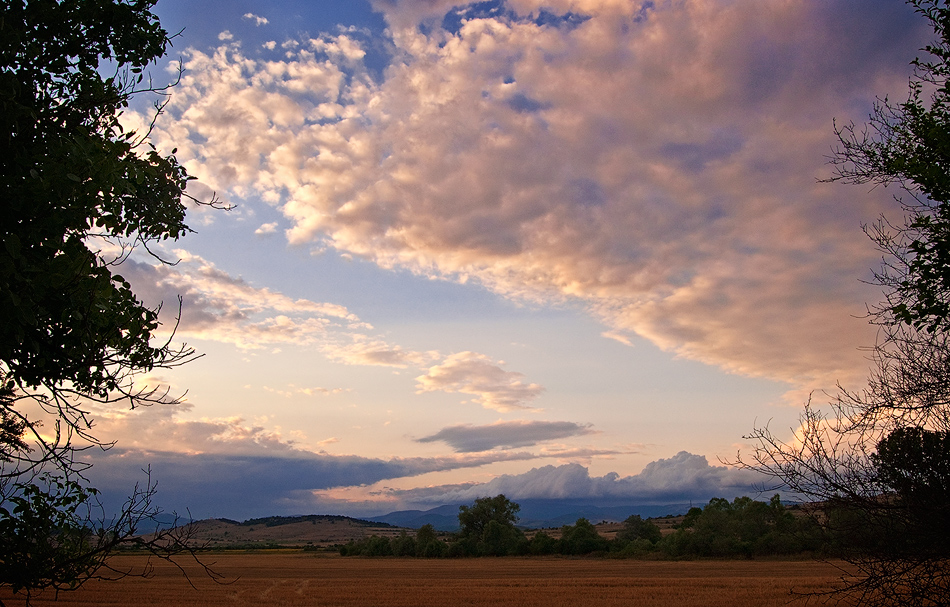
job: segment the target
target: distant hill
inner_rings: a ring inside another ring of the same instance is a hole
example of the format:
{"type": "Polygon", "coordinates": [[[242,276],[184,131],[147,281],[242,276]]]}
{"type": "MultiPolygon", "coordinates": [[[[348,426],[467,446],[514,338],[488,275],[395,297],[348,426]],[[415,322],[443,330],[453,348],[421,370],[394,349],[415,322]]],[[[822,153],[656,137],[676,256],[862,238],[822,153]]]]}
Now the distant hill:
{"type": "Polygon", "coordinates": [[[212,548],[320,547],[333,546],[372,535],[392,537],[404,530],[384,522],[375,522],[336,515],[309,515],[293,517],[271,517],[251,519],[241,522],[228,519],[207,519],[194,522],[192,543],[212,548]]]}
{"type": "Polygon", "coordinates": [[[459,505],[443,505],[429,510],[416,510],[396,511],[377,517],[369,517],[370,521],[385,523],[408,528],[417,529],[427,524],[432,524],[435,529],[442,531],[455,531],[459,529],[458,515],[459,505]]]}
{"type": "MultiPolygon", "coordinates": [[[[526,499],[517,501],[520,507],[518,526],[529,528],[539,528],[558,527],[568,524],[574,524],[578,518],[585,518],[595,523],[600,521],[619,522],[634,514],[646,518],[685,514],[690,509],[690,504],[646,505],[625,503],[605,505],[585,500],[564,500],[526,499]]],[[[415,529],[430,523],[437,529],[443,531],[454,531],[459,528],[458,517],[459,505],[444,505],[428,510],[416,510],[398,511],[375,517],[369,517],[370,521],[390,524],[415,529]]]]}

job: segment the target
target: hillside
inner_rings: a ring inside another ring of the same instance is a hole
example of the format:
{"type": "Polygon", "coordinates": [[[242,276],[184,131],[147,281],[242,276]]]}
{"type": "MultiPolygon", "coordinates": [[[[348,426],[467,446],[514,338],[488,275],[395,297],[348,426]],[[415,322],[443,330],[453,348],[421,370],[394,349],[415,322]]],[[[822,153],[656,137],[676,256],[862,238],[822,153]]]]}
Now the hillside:
{"type": "Polygon", "coordinates": [[[391,537],[399,534],[402,529],[385,523],[373,522],[341,516],[325,515],[312,515],[295,517],[270,517],[239,522],[227,519],[206,519],[193,523],[193,543],[213,548],[322,547],[337,545],[372,535],[391,537]]]}

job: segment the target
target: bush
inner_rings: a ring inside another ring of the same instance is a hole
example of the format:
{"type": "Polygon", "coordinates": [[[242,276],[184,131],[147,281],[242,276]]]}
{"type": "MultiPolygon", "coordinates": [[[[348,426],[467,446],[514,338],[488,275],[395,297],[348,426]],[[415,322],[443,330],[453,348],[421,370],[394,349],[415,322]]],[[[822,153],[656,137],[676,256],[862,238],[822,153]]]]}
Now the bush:
{"type": "Polygon", "coordinates": [[[562,526],[562,536],[559,542],[560,553],[570,555],[582,555],[609,550],[609,541],[598,534],[594,526],[585,518],[579,518],[573,526],[562,526]]]}

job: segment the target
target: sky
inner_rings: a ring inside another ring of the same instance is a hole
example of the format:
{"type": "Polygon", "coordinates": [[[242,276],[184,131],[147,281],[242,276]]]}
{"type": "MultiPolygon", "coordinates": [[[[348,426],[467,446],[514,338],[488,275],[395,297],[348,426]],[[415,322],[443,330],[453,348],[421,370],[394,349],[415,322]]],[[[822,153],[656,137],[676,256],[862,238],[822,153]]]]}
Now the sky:
{"type": "MultiPolygon", "coordinates": [[[[438,506],[502,492],[512,499],[580,497],[658,504],[752,495],[766,479],[728,464],[754,446],[742,437],[763,425],[790,439],[808,396],[823,403],[836,384],[861,388],[875,334],[864,314],[882,295],[869,281],[881,258],[861,228],[883,214],[900,220],[894,190],[826,182],[836,126],[865,121],[877,97],[905,98],[912,61],[929,39],[925,21],[894,0],[499,0],[466,4],[455,0],[285,1],[160,0],[155,11],[175,38],[167,56],[152,72],[156,84],[182,73],[150,135],[156,148],[176,155],[194,177],[189,193],[235,206],[228,212],[193,205],[188,222],[195,232],[159,250],[172,266],[140,253],[120,270],[148,305],[164,303],[162,318],[172,327],[179,295],[183,303],[176,337],[204,355],[179,369],[158,371],[138,381],[186,395],[180,405],[97,409],[95,432],[115,447],[82,455],[95,465],[90,479],[108,494],[128,491],[150,465],[162,506],[200,518],[329,513],[362,516],[438,506]]],[[[148,99],[139,98],[122,119],[142,133],[153,118],[148,99]]]]}

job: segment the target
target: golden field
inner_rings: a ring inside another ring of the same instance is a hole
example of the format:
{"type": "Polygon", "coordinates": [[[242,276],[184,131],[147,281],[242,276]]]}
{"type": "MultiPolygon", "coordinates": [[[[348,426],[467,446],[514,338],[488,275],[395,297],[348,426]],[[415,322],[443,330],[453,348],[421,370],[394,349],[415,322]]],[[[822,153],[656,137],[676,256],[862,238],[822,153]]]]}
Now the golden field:
{"type": "MultiPolygon", "coordinates": [[[[494,605],[521,607],[721,607],[780,607],[795,599],[789,589],[805,592],[828,588],[842,573],[834,565],[807,561],[696,561],[681,562],[543,557],[427,560],[386,558],[367,559],[285,552],[281,553],[205,554],[205,560],[228,579],[226,584],[218,584],[205,577],[195,565],[187,566],[194,589],[173,565],[156,562],[152,578],[129,577],[117,582],[90,582],[78,591],[61,594],[57,602],[50,593],[33,600],[36,606],[79,607],[94,606],[209,606],[262,605],[294,607],[456,607],[494,605]]],[[[145,557],[123,556],[112,561],[118,568],[141,568],[145,557]]],[[[10,606],[24,604],[6,591],[0,598],[10,606]]]]}

